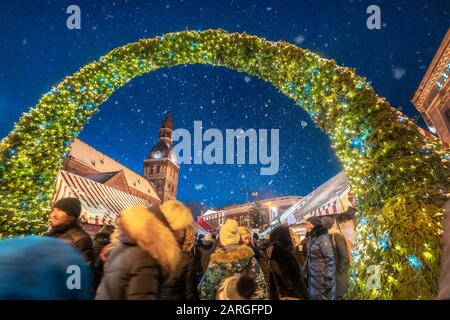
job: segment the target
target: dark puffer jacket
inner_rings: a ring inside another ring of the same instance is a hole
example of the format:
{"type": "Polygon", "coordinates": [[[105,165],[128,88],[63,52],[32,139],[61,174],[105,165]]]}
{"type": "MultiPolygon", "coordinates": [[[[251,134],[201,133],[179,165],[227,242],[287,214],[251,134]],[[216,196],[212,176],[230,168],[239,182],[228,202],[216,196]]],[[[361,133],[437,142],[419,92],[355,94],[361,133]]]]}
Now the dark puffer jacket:
{"type": "Polygon", "coordinates": [[[198,298],[196,282],[196,278],[195,261],[193,253],[193,249],[195,238],[194,228],[190,227],[187,229],[175,233],[178,242],[181,248],[182,254],[181,260],[171,277],[165,282],[162,290],[161,299],[164,300],[197,300],[198,298]]]}
{"type": "Polygon", "coordinates": [[[332,229],[328,232],[330,233],[330,238],[332,242],[335,256],[336,268],[336,273],[335,277],[336,285],[336,300],[342,300],[348,289],[348,276],[349,262],[347,246],[345,238],[336,230],[332,229]]]}
{"type": "Polygon", "coordinates": [[[172,275],[181,260],[181,251],[173,233],[169,228],[145,207],[135,206],[125,211],[122,215],[120,221],[120,240],[112,250],[109,256],[107,268],[97,291],[96,300],[149,300],[160,299],[162,289],[164,281],[172,275]]]}
{"type": "Polygon", "coordinates": [[[61,240],[74,246],[84,257],[87,263],[92,267],[94,259],[93,246],[90,236],[86,233],[82,227],[78,222],[74,222],[74,223],[52,228],[45,234],[45,236],[57,238],[61,240]]]}
{"type": "Polygon", "coordinates": [[[295,255],[293,243],[289,233],[289,226],[278,226],[270,233],[270,238],[272,245],[268,250],[271,271],[270,276],[270,283],[271,299],[277,299],[287,297],[295,298],[304,300],[308,298],[308,294],[302,273],[300,264],[295,255]]]}
{"type": "Polygon", "coordinates": [[[331,300],[335,299],[335,259],[332,244],[327,230],[320,225],[312,229],[308,243],[308,286],[310,299],[317,300],[331,300]]]}

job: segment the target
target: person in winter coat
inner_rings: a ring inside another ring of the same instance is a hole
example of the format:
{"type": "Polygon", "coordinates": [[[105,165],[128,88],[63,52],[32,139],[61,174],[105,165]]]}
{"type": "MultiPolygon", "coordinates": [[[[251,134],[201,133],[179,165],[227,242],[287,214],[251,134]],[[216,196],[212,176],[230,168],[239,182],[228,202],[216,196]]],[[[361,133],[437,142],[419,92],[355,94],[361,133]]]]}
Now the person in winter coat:
{"type": "Polygon", "coordinates": [[[291,298],[304,300],[308,299],[308,294],[300,264],[295,255],[294,241],[291,236],[290,230],[288,226],[282,225],[275,228],[270,234],[271,246],[268,253],[271,273],[270,282],[271,299],[287,299],[291,298]]]}
{"type": "Polygon", "coordinates": [[[268,248],[271,246],[269,238],[269,235],[267,235],[267,238],[262,239],[260,243],[260,245],[258,249],[260,254],[260,258],[258,261],[265,278],[267,284],[269,285],[270,283],[270,272],[269,259],[267,253],[268,248]]]}
{"type": "Polygon", "coordinates": [[[149,207],[136,205],[124,211],[119,220],[120,240],[109,253],[108,265],[97,291],[96,300],[151,300],[160,299],[164,282],[173,275],[182,259],[182,253],[174,233],[185,229],[194,223],[192,215],[184,205],[177,201],[171,200],[165,202],[160,206],[153,205],[149,207]]]}
{"type": "Polygon", "coordinates": [[[257,248],[258,248],[260,244],[260,240],[259,236],[256,232],[254,233],[253,234],[253,245],[257,248]]]}
{"type": "Polygon", "coordinates": [[[164,284],[161,296],[161,300],[198,300],[197,288],[197,284],[195,264],[195,260],[193,250],[195,238],[195,232],[192,225],[184,229],[175,232],[176,239],[181,249],[181,260],[172,275],[164,284]]]}
{"type": "Polygon", "coordinates": [[[238,223],[232,219],[228,219],[219,231],[219,244],[215,251],[212,253],[209,265],[205,273],[201,287],[201,299],[205,300],[224,299],[221,293],[227,292],[226,296],[233,298],[241,297],[244,299],[268,299],[268,289],[262,272],[258,262],[253,256],[254,253],[252,249],[246,245],[240,245],[240,235],[238,229],[238,223]],[[235,277],[233,281],[230,277],[235,277]]]}
{"type": "Polygon", "coordinates": [[[196,260],[196,269],[198,280],[200,280],[204,274],[208,266],[210,259],[211,254],[213,250],[214,242],[213,237],[212,239],[212,234],[208,233],[202,240],[200,244],[197,245],[195,258],[196,260]]]}
{"type": "Polygon", "coordinates": [[[296,258],[302,267],[302,269],[305,264],[305,259],[301,251],[300,250],[301,242],[299,236],[294,232],[292,228],[289,228],[290,237],[291,237],[293,244],[293,248],[294,254],[296,258]]]}
{"type": "Polygon", "coordinates": [[[315,300],[334,300],[336,287],[335,286],[335,259],[332,244],[327,230],[322,225],[319,217],[311,217],[307,219],[307,228],[309,232],[308,247],[308,257],[307,261],[308,265],[308,287],[310,299],[315,300]]]}
{"type": "Polygon", "coordinates": [[[94,261],[94,270],[95,275],[94,277],[95,287],[99,287],[98,286],[103,275],[104,264],[101,254],[102,250],[110,243],[110,237],[115,228],[111,225],[104,225],[100,230],[94,237],[93,243],[94,261]]]}
{"type": "Polygon", "coordinates": [[[94,255],[92,241],[89,235],[83,229],[78,220],[81,213],[81,202],[76,198],[63,198],[56,202],[52,207],[50,214],[50,230],[44,234],[45,236],[57,238],[74,246],[84,257],[87,263],[93,268],[94,255]]]}
{"type": "Polygon", "coordinates": [[[336,280],[336,300],[342,300],[344,296],[348,289],[348,278],[349,262],[347,246],[345,238],[341,235],[339,230],[333,227],[334,223],[334,218],[330,217],[324,217],[321,219],[323,227],[329,230],[328,231],[333,247],[336,265],[335,282],[336,280]]]}
{"type": "Polygon", "coordinates": [[[0,240],[0,300],[84,300],[92,298],[92,284],[91,271],[84,258],[74,246],[57,239],[46,237],[26,236],[24,237],[0,240]],[[80,269],[74,268],[68,268],[75,265],[80,269]],[[78,283],[78,288],[76,275],[79,274],[78,283]]]}
{"type": "Polygon", "coordinates": [[[253,251],[254,253],[254,257],[255,257],[258,262],[260,258],[260,253],[253,243],[253,241],[250,230],[247,227],[243,226],[239,226],[238,228],[240,236],[240,244],[249,246],[253,251]]]}

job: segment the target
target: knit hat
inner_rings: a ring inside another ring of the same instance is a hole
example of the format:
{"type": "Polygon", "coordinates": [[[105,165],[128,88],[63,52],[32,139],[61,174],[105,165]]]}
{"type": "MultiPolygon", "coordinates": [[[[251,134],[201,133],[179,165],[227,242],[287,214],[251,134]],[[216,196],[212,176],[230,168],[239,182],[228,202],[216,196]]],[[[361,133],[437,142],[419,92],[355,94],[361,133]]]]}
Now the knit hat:
{"type": "Polygon", "coordinates": [[[238,222],[233,219],[228,219],[225,223],[221,228],[219,232],[219,236],[220,242],[223,246],[234,245],[232,244],[236,245],[239,244],[240,239],[240,235],[238,229],[238,222]]]}
{"type": "Polygon", "coordinates": [[[174,200],[169,200],[160,205],[159,208],[163,214],[171,228],[171,229],[175,231],[184,229],[193,224],[194,220],[192,215],[188,208],[184,206],[181,202],[174,200]]]}
{"type": "Polygon", "coordinates": [[[314,227],[316,227],[322,224],[321,221],[320,217],[312,216],[307,219],[307,222],[311,223],[314,227]]]}
{"type": "Polygon", "coordinates": [[[332,217],[326,216],[321,218],[321,222],[324,228],[327,229],[331,229],[333,227],[334,223],[334,218],[332,217]]]}
{"type": "Polygon", "coordinates": [[[75,218],[78,219],[81,213],[81,202],[76,198],[63,198],[59,200],[52,206],[52,208],[56,208],[61,210],[65,212],[66,214],[75,218]]]}

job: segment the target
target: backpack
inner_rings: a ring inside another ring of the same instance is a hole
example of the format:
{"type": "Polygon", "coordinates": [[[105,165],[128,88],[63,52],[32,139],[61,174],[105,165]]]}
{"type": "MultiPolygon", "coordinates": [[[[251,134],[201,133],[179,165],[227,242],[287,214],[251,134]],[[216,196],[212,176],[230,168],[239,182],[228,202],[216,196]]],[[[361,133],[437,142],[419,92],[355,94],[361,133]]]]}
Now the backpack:
{"type": "MultiPolygon", "coordinates": [[[[220,283],[218,288],[216,292],[215,300],[249,300],[254,293],[256,288],[256,284],[255,279],[256,275],[250,275],[250,269],[254,258],[250,257],[249,261],[245,267],[239,272],[235,274],[228,270],[224,270],[225,277],[220,283]],[[246,293],[239,292],[238,287],[245,286],[246,293]]],[[[258,263],[257,266],[258,269],[258,263]]]]}

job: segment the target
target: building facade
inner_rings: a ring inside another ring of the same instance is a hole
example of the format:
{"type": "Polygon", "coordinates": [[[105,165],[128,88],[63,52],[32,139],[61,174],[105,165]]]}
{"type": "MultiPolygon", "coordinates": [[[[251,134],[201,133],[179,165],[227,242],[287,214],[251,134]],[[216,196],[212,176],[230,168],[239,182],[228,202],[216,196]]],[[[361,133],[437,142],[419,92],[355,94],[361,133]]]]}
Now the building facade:
{"type": "Polygon", "coordinates": [[[179,168],[176,155],[173,149],[172,137],[173,131],[173,121],[169,112],[167,112],[159,133],[159,138],[157,142],[149,152],[144,162],[143,171],[143,176],[155,186],[155,190],[162,202],[175,199],[177,194],[179,168]]]}
{"type": "Polygon", "coordinates": [[[154,204],[160,204],[164,201],[176,198],[178,182],[178,167],[175,153],[172,149],[172,142],[173,122],[168,112],[160,130],[158,142],[150,151],[144,162],[144,174],[140,175],[79,139],[75,139],[57,177],[55,187],[56,191],[54,196],[53,202],[65,197],[75,197],[80,200],[82,207],[81,221],[89,234],[94,235],[104,224],[115,224],[117,218],[124,209],[136,204],[148,206],[154,204]]]}
{"type": "MultiPolygon", "coordinates": [[[[256,202],[249,202],[249,203],[233,205],[218,209],[211,209],[202,214],[201,218],[209,225],[215,228],[219,228],[227,219],[236,219],[240,225],[249,226],[251,221],[251,216],[256,202]]],[[[261,200],[259,201],[261,204],[264,220],[268,222],[279,216],[281,216],[283,212],[301,199],[303,197],[297,196],[285,196],[283,197],[279,197],[261,200]]]]}
{"type": "Polygon", "coordinates": [[[62,166],[62,170],[119,190],[129,194],[143,199],[153,204],[160,204],[161,201],[152,183],[139,174],[128,168],[77,138],[73,143],[69,152],[62,166]]]}
{"type": "Polygon", "coordinates": [[[431,132],[438,135],[443,142],[450,143],[450,80],[448,79],[450,76],[450,28],[446,34],[435,55],[426,73],[412,99],[412,102],[423,117],[431,132]]]}

